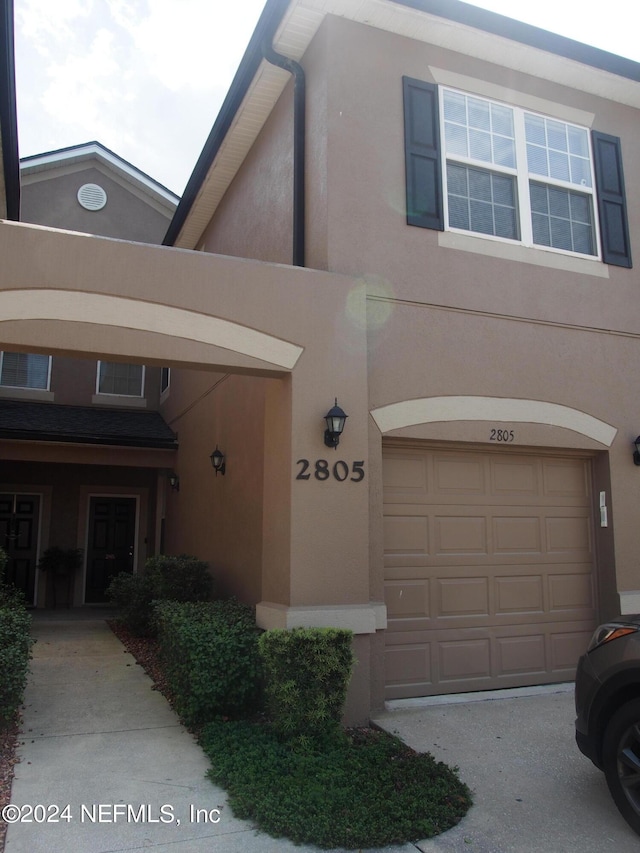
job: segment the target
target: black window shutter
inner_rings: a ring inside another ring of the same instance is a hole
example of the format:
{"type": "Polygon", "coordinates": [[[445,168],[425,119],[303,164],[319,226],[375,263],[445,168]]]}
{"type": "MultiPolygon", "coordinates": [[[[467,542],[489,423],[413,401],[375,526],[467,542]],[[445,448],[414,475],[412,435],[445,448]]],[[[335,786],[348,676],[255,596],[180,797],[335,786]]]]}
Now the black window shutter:
{"type": "Polygon", "coordinates": [[[407,224],[438,230],[444,230],[442,195],[442,179],[440,159],[440,145],[438,99],[437,85],[403,77],[405,140],[405,154],[407,209],[407,224]]]}
{"type": "Polygon", "coordinates": [[[620,139],[597,131],[592,131],[599,216],[604,263],[631,268],[632,267],[623,171],[620,139]]]}

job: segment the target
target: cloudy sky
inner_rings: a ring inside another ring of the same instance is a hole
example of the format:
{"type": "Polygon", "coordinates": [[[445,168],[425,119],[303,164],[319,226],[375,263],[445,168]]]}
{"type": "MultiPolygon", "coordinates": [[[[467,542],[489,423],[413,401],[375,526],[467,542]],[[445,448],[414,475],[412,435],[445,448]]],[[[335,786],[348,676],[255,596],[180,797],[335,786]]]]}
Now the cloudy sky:
{"type": "MultiPolygon", "coordinates": [[[[97,140],[178,194],[182,192],[206,139],[264,5],[264,0],[14,0],[16,35],[16,66],[19,144],[22,157],[93,140],[97,140]]],[[[603,10],[602,0],[477,0],[476,4],[639,61],[640,49],[637,33],[640,14],[639,0],[607,0],[603,10]]]]}

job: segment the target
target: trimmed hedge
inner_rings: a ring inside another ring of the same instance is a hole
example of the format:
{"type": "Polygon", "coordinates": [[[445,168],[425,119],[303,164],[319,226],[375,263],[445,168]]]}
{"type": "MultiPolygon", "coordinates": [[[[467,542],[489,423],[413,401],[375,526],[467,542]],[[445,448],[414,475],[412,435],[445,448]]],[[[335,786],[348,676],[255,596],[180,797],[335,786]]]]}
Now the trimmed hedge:
{"type": "Polygon", "coordinates": [[[30,636],[31,618],[27,611],[23,594],[18,589],[4,581],[4,571],[6,564],[6,553],[0,548],[0,724],[9,722],[13,717],[22,700],[24,689],[26,685],[33,641],[30,636]]]}
{"type": "Polygon", "coordinates": [[[352,649],[353,631],[330,628],[295,628],[291,630],[270,630],[261,635],[258,641],[258,648],[265,675],[265,695],[267,708],[275,729],[282,736],[305,740],[339,730],[344,705],[354,660],[352,649]]]}
{"type": "Polygon", "coordinates": [[[118,607],[120,620],[135,635],[144,636],[155,633],[153,621],[153,603],[158,600],[193,601],[209,601],[213,593],[213,579],[209,573],[207,563],[188,555],[171,556],[159,555],[146,560],[144,572],[133,574],[124,571],[114,577],[106,591],[107,599],[118,607]]]}
{"type": "Polygon", "coordinates": [[[236,716],[256,710],[259,703],[260,666],[257,645],[259,631],[256,627],[254,609],[232,599],[200,603],[164,601],[155,604],[155,621],[158,633],[159,650],[170,689],[174,696],[176,710],[188,725],[196,725],[213,719],[220,715],[236,716]]]}

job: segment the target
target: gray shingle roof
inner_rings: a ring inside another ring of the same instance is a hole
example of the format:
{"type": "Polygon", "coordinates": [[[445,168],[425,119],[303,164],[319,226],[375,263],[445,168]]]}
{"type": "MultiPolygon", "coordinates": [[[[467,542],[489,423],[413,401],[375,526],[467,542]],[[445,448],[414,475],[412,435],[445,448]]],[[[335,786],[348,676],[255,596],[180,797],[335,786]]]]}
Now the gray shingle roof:
{"type": "Polygon", "coordinates": [[[58,405],[46,403],[0,400],[0,438],[123,446],[168,449],[177,449],[177,438],[158,412],[58,405]]]}

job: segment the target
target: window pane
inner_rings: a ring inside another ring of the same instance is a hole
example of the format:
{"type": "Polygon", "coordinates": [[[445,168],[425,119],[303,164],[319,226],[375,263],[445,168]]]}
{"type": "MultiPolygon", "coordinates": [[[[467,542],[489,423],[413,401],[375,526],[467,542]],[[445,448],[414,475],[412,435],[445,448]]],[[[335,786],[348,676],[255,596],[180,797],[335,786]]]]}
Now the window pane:
{"type": "Polygon", "coordinates": [[[469,191],[469,196],[474,199],[491,202],[492,194],[491,181],[491,177],[490,173],[481,171],[474,169],[468,169],[469,191]]]}
{"type": "Polygon", "coordinates": [[[528,168],[529,172],[535,174],[543,176],[547,176],[548,174],[547,149],[527,143],[527,150],[528,168]]]}
{"type": "Polygon", "coordinates": [[[494,163],[515,169],[515,149],[513,112],[511,108],[484,100],[444,90],[445,140],[446,151],[448,155],[469,157],[481,162],[494,163]]]}
{"type": "Polygon", "coordinates": [[[589,150],[587,133],[584,129],[570,126],[568,128],[568,135],[569,149],[570,153],[577,155],[583,158],[589,158],[589,150]]]}
{"type": "Polygon", "coordinates": [[[491,134],[477,130],[469,130],[469,141],[470,157],[474,159],[486,162],[492,162],[492,155],[491,134]]]}
{"type": "Polygon", "coordinates": [[[468,148],[467,131],[465,127],[448,123],[445,123],[445,140],[446,150],[448,154],[456,155],[468,157],[468,148]]]}
{"type": "Polygon", "coordinates": [[[563,123],[551,120],[547,120],[547,138],[549,147],[556,150],[565,152],[568,150],[567,135],[567,126],[563,123]]]}
{"type": "Polygon", "coordinates": [[[551,246],[555,248],[592,255],[596,254],[594,240],[592,198],[588,196],[532,182],[529,187],[532,206],[533,239],[535,244],[551,246]]]}
{"type": "Polygon", "coordinates": [[[142,396],[142,384],[143,366],[136,364],[128,364],[100,362],[98,393],[128,396],[142,396]]]}
{"type": "Polygon", "coordinates": [[[551,215],[565,218],[569,218],[569,193],[566,191],[554,188],[548,188],[548,197],[549,211],[551,215]]]}
{"type": "Polygon", "coordinates": [[[170,368],[168,367],[161,368],[160,387],[161,393],[165,391],[169,387],[170,381],[170,368]]]}
{"type": "Polygon", "coordinates": [[[447,185],[449,208],[449,223],[450,227],[514,239],[518,239],[515,182],[515,178],[481,170],[454,165],[447,165],[447,185]]]}
{"type": "Polygon", "coordinates": [[[516,164],[515,151],[515,147],[513,139],[509,139],[499,136],[493,135],[493,163],[510,168],[515,168],[516,164]]]}
{"type": "Polygon", "coordinates": [[[491,131],[490,112],[490,106],[488,102],[478,100],[473,98],[468,98],[468,108],[469,126],[472,128],[478,128],[487,131],[491,131]]]}
{"type": "Polygon", "coordinates": [[[513,112],[510,108],[495,104],[491,104],[491,111],[492,129],[494,133],[513,138],[514,134],[513,117],[513,112]]]}
{"type": "Polygon", "coordinates": [[[558,180],[569,182],[581,186],[592,186],[591,171],[587,131],[582,128],[577,128],[559,121],[525,113],[525,130],[527,145],[528,168],[530,173],[538,175],[548,175],[558,180]]]}
{"type": "Polygon", "coordinates": [[[527,142],[546,147],[547,143],[544,119],[542,117],[526,114],[525,117],[525,132],[527,142]]]}
{"type": "Polygon", "coordinates": [[[549,153],[549,173],[550,177],[560,180],[566,181],[570,181],[569,160],[567,154],[551,150],[549,153]]]}
{"type": "Polygon", "coordinates": [[[583,159],[578,157],[570,156],[571,183],[584,186],[591,187],[592,183],[590,163],[589,159],[583,159]]]}
{"type": "Polygon", "coordinates": [[[535,244],[542,245],[551,246],[550,224],[549,217],[536,213],[534,213],[532,217],[533,233],[533,240],[535,244]]]}
{"type": "Polygon", "coordinates": [[[49,365],[50,356],[35,354],[4,352],[2,356],[2,369],[0,377],[0,384],[4,386],[48,390],[49,365]]]}
{"type": "Polygon", "coordinates": [[[457,228],[464,230],[470,230],[469,207],[467,199],[449,195],[449,223],[450,227],[457,228]]]}
{"type": "Polygon", "coordinates": [[[466,125],[467,121],[466,114],[466,97],[462,94],[445,90],[444,95],[444,111],[445,119],[453,121],[460,124],[466,125]]]}

